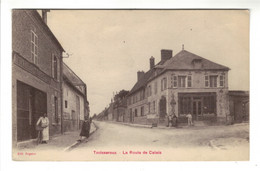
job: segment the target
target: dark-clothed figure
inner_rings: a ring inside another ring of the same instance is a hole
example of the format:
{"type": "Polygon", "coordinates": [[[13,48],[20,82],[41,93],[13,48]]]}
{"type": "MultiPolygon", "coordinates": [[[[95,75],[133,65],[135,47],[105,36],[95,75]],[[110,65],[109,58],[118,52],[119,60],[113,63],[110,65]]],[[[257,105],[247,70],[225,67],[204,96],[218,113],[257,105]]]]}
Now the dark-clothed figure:
{"type": "Polygon", "coordinates": [[[84,137],[88,138],[89,137],[90,127],[90,121],[89,120],[85,120],[82,125],[80,136],[81,136],[81,139],[84,137]]]}
{"type": "Polygon", "coordinates": [[[178,119],[176,115],[174,114],[173,118],[172,119],[172,125],[173,127],[177,127],[178,125],[178,119]]]}

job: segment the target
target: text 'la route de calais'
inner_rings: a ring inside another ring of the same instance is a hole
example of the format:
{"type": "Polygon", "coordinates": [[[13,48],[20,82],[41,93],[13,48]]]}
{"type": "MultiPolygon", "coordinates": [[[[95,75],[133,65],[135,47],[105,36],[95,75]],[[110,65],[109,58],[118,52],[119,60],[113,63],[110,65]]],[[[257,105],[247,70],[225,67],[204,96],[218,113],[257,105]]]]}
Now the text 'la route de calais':
{"type": "Polygon", "coordinates": [[[130,151],[132,150],[128,151],[122,151],[122,153],[119,152],[119,153],[115,151],[94,151],[96,150],[92,151],[95,153],[93,154],[118,154],[129,155],[127,154],[132,155],[149,154],[153,155],[154,154],[162,154],[162,152],[160,151],[150,151],[152,150],[146,151],[130,151]]]}

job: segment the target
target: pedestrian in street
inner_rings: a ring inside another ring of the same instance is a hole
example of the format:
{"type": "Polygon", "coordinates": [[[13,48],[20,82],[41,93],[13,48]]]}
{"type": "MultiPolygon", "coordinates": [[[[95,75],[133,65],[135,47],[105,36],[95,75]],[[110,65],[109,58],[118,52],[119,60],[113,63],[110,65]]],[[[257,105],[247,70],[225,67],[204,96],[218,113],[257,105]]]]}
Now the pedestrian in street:
{"type": "Polygon", "coordinates": [[[89,137],[90,125],[90,120],[85,119],[82,125],[81,132],[80,133],[80,137],[81,137],[79,141],[81,141],[84,137],[88,138],[89,137]]]}
{"type": "Polygon", "coordinates": [[[188,126],[192,126],[193,124],[192,120],[192,116],[189,112],[186,116],[188,119],[188,126]]]}
{"type": "Polygon", "coordinates": [[[44,113],[43,116],[40,117],[37,122],[36,125],[37,126],[42,128],[41,133],[42,139],[41,143],[43,143],[47,144],[47,142],[49,139],[49,120],[46,113],[44,113]]]}
{"type": "Polygon", "coordinates": [[[172,119],[172,123],[173,127],[177,127],[178,123],[178,119],[176,115],[174,114],[172,119]]]}
{"type": "Polygon", "coordinates": [[[172,114],[169,114],[168,117],[168,122],[167,126],[168,128],[171,122],[171,127],[172,125],[172,114]]]}

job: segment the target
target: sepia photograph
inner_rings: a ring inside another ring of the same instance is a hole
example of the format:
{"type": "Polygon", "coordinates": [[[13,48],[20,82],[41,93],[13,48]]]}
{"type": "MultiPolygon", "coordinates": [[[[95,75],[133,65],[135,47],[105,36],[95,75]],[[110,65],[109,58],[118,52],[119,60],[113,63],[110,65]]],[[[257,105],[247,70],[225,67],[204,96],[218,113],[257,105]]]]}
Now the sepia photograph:
{"type": "Polygon", "coordinates": [[[37,9],[11,9],[12,49],[12,117],[12,160],[17,161],[250,161],[250,132],[249,41],[250,10],[246,9],[207,10],[139,9],[37,9]]]}

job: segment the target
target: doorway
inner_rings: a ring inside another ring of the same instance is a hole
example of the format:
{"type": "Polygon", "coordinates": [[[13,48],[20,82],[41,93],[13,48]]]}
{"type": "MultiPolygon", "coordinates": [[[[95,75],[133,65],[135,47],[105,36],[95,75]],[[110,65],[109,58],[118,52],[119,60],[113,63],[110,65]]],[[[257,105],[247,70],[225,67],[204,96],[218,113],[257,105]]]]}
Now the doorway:
{"type": "Polygon", "coordinates": [[[201,99],[195,99],[197,100],[193,100],[193,111],[192,115],[193,113],[193,117],[195,120],[199,120],[199,119],[202,115],[202,103],[201,99]]]}
{"type": "Polygon", "coordinates": [[[40,116],[41,116],[45,113],[47,113],[47,97],[46,93],[19,81],[17,81],[17,141],[23,141],[36,138],[37,136],[37,130],[36,132],[35,126],[40,116]]]}
{"type": "Polygon", "coordinates": [[[167,114],[166,111],[166,97],[164,96],[162,96],[159,102],[160,114],[160,119],[161,119],[165,118],[167,114]]]}

